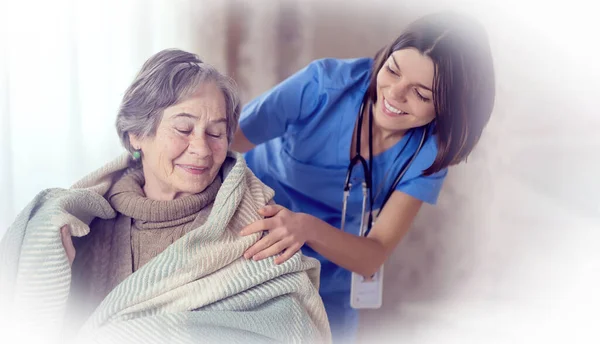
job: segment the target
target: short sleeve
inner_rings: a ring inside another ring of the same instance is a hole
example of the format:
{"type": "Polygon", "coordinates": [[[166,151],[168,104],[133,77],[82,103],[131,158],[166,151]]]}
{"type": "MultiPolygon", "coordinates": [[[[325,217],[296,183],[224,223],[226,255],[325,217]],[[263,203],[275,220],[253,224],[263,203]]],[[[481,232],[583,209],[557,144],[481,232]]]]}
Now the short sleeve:
{"type": "Polygon", "coordinates": [[[447,174],[447,168],[428,176],[422,176],[416,177],[404,183],[401,183],[397,186],[396,191],[400,191],[405,193],[418,199],[430,204],[436,204],[440,192],[445,178],[447,174]]]}
{"type": "Polygon", "coordinates": [[[441,170],[428,176],[422,175],[424,170],[431,166],[437,155],[437,146],[434,137],[430,137],[424,146],[407,173],[407,179],[399,183],[395,190],[400,191],[429,204],[436,204],[444,181],[448,172],[447,168],[441,170]]]}
{"type": "Polygon", "coordinates": [[[239,125],[242,131],[249,141],[256,145],[260,144],[274,138],[281,136],[288,130],[289,126],[309,116],[316,110],[319,99],[320,80],[322,75],[322,64],[314,61],[279,84],[251,101],[243,108],[240,118],[239,125]]]}

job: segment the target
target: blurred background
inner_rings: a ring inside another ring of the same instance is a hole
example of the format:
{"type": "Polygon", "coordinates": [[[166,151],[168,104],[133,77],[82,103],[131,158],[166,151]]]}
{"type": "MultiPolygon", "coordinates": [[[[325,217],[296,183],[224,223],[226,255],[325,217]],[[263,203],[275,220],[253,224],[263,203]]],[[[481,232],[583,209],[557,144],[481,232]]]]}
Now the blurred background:
{"type": "Polygon", "coordinates": [[[360,342],[437,343],[600,343],[597,315],[600,308],[600,178],[600,119],[597,102],[600,97],[599,24],[591,5],[582,0],[549,2],[532,0],[455,1],[431,0],[261,0],[98,0],[0,1],[0,236],[10,225],[17,214],[42,188],[66,187],[122,152],[114,126],[120,99],[144,61],[159,50],[174,47],[190,51],[237,80],[245,103],[316,58],[373,56],[378,49],[396,37],[408,23],[422,15],[443,9],[454,9],[477,17],[488,28],[497,74],[497,102],[492,118],[480,143],[468,162],[451,169],[436,207],[425,206],[410,232],[386,265],[383,308],[362,312],[360,342]]]}

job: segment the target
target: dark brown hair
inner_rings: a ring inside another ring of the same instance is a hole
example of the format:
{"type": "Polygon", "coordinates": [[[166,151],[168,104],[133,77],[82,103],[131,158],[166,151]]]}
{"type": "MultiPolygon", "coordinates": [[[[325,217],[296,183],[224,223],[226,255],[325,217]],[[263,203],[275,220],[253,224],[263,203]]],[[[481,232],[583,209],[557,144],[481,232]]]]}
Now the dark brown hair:
{"type": "Polygon", "coordinates": [[[432,165],[423,172],[426,176],[465,160],[478,142],[484,128],[488,122],[494,105],[495,95],[495,77],[490,47],[484,27],[473,19],[453,12],[443,12],[425,16],[411,23],[398,38],[378,52],[375,57],[367,98],[374,104],[377,99],[377,74],[392,53],[398,50],[415,47],[422,55],[430,57],[434,64],[433,98],[436,115],[435,122],[436,141],[438,148],[438,153],[432,165]]]}

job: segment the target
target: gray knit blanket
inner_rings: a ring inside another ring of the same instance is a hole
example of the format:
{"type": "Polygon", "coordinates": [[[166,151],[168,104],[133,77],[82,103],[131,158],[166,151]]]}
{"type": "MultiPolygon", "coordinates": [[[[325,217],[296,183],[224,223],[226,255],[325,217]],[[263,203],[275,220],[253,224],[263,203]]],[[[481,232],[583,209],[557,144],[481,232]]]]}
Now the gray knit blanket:
{"type": "MultiPolygon", "coordinates": [[[[260,238],[260,234],[243,237],[237,234],[244,226],[260,218],[256,211],[272,199],[273,191],[260,182],[247,167],[241,154],[229,153],[234,160],[228,170],[207,221],[184,236],[116,286],[76,331],[75,343],[331,343],[329,325],[323,304],[318,294],[319,262],[298,253],[281,265],[274,265],[272,258],[257,262],[243,258],[242,253],[260,238]]],[[[117,215],[103,196],[130,165],[128,155],[123,155],[82,179],[69,189],[48,189],[37,195],[11,225],[0,243],[0,322],[2,329],[0,336],[15,342],[63,342],[64,330],[69,328],[73,310],[67,307],[71,284],[71,270],[60,236],[60,228],[68,224],[72,236],[83,237],[90,232],[89,224],[95,218],[110,219],[117,215]]]]}

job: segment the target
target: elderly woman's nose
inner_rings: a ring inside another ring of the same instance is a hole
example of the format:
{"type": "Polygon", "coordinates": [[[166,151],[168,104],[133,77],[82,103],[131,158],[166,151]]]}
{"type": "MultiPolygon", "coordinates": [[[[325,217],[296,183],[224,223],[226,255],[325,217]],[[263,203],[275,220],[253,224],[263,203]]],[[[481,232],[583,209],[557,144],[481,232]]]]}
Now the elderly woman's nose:
{"type": "Polygon", "coordinates": [[[188,150],[191,153],[197,155],[202,158],[208,157],[212,155],[212,151],[209,144],[207,134],[203,134],[201,135],[197,135],[190,138],[188,150]]]}

